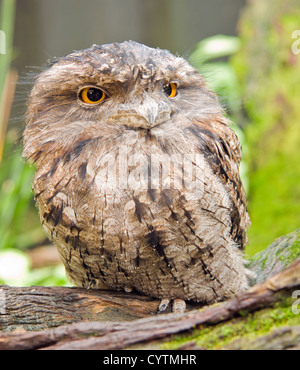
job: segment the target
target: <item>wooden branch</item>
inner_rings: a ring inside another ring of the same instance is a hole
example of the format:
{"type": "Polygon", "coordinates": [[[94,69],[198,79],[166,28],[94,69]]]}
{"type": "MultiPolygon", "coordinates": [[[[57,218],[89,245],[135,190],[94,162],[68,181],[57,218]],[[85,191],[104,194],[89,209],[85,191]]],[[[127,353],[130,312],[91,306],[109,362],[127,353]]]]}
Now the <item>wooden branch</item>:
{"type": "MultiPolygon", "coordinates": [[[[128,348],[129,346],[167,337],[172,334],[185,332],[200,325],[212,325],[259,309],[272,306],[286,297],[290,297],[293,291],[300,289],[300,259],[299,259],[283,271],[261,284],[257,285],[246,292],[237,296],[232,300],[205,308],[199,311],[195,310],[182,314],[168,314],[135,320],[134,325],[130,322],[82,322],[41,331],[26,333],[6,333],[0,334],[0,349],[119,349],[128,348]]],[[[143,309],[151,303],[153,308],[156,303],[144,297],[143,309]]],[[[97,297],[102,296],[103,292],[100,293],[97,297]]],[[[116,298],[111,296],[112,301],[116,298]]],[[[112,292],[108,292],[110,297],[112,292]]],[[[132,295],[128,295],[129,300],[132,295]]]]}
{"type": "Polygon", "coordinates": [[[120,320],[128,321],[156,314],[159,301],[149,297],[136,294],[126,294],[125,292],[90,290],[79,288],[51,287],[24,287],[20,288],[4,286],[0,286],[0,298],[2,302],[3,309],[1,310],[6,314],[0,314],[0,330],[10,331],[18,329],[22,329],[27,331],[40,330],[82,321],[115,321],[120,320]]]}

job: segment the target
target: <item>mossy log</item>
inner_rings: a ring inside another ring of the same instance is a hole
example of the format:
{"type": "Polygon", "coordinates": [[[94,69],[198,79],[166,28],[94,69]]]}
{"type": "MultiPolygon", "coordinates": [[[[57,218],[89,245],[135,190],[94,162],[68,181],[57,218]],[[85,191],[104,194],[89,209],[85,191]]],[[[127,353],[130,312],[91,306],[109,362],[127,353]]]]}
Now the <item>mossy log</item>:
{"type": "Polygon", "coordinates": [[[300,256],[300,229],[281,237],[277,238],[269,247],[258,253],[253,257],[249,260],[247,265],[249,269],[255,273],[252,280],[252,285],[264,282],[264,281],[278,273],[288,266],[300,256]]]}
{"type": "Polygon", "coordinates": [[[92,290],[87,290],[82,288],[52,287],[33,286],[31,287],[12,287],[0,285],[0,314],[2,308],[2,313],[0,316],[0,331],[13,331],[17,330],[36,331],[82,321],[130,321],[156,314],[159,301],[152,298],[136,294],[127,294],[123,292],[92,290]]]}
{"type": "Polygon", "coordinates": [[[199,308],[199,305],[189,305],[186,313],[156,315],[158,300],[135,294],[105,291],[95,291],[76,288],[56,288],[34,287],[27,288],[1,287],[2,305],[0,300],[0,327],[3,331],[15,330],[11,333],[3,332],[0,336],[0,349],[105,349],[146,348],[182,349],[219,348],[238,349],[251,348],[297,348],[300,344],[299,328],[300,318],[300,307],[293,293],[299,291],[300,298],[300,257],[300,230],[276,241],[262,254],[250,261],[249,266],[258,268],[256,274],[259,280],[264,276],[268,279],[231,300],[206,307],[199,308]],[[268,273],[262,274],[269,260],[276,256],[280,259],[283,252],[285,257],[280,265],[274,263],[268,265],[268,273]],[[292,258],[297,260],[286,268],[292,258]],[[4,296],[7,304],[3,305],[4,296]]]}
{"type": "MultiPolygon", "coordinates": [[[[300,288],[300,258],[289,267],[280,273],[269,279],[264,283],[257,285],[246,292],[229,301],[199,310],[193,310],[184,314],[167,314],[136,320],[134,325],[130,322],[82,322],[45,330],[25,333],[5,333],[0,335],[0,349],[91,349],[124,349],[133,345],[142,344],[177,334],[212,326],[237,317],[244,317],[257,310],[275,305],[289,299],[294,291],[300,288]]],[[[297,342],[289,343],[289,347],[300,345],[299,327],[287,329],[294,331],[297,342]]],[[[263,348],[265,343],[262,339],[261,348],[263,348]]]]}

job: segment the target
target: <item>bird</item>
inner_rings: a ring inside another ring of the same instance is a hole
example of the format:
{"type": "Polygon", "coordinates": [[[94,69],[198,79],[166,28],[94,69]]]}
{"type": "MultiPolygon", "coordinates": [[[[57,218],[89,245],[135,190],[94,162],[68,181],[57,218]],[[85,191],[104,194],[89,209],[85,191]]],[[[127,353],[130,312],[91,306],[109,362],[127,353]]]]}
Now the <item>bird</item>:
{"type": "Polygon", "coordinates": [[[23,157],[35,166],[33,190],[42,225],[48,237],[57,247],[68,277],[77,286],[89,289],[102,289],[135,292],[159,299],[158,313],[164,312],[168,306],[175,312],[184,312],[188,301],[209,304],[231,298],[248,288],[248,271],[245,266],[244,251],[247,240],[246,232],[250,222],[245,191],[239,173],[241,157],[241,145],[216,94],[208,88],[205,78],[185,59],[166,50],[151,47],[132,41],[91,46],[54,60],[35,78],[28,99],[25,128],[23,134],[23,157]]]}

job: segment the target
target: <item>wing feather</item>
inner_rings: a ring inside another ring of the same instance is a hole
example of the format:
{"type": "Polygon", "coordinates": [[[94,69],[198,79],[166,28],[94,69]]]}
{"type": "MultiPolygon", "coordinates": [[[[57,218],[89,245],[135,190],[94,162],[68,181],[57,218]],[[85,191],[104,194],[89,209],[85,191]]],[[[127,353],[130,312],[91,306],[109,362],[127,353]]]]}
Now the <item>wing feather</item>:
{"type": "Polygon", "coordinates": [[[233,239],[241,249],[244,249],[247,239],[246,233],[247,227],[251,224],[247,210],[247,204],[245,191],[239,173],[239,167],[241,159],[241,148],[239,140],[237,136],[229,126],[230,121],[224,117],[219,115],[213,115],[208,122],[203,120],[198,120],[189,127],[189,131],[195,136],[199,145],[199,149],[203,152],[213,171],[219,178],[225,186],[230,196],[232,203],[232,208],[230,214],[232,223],[231,230],[231,234],[233,239]]]}

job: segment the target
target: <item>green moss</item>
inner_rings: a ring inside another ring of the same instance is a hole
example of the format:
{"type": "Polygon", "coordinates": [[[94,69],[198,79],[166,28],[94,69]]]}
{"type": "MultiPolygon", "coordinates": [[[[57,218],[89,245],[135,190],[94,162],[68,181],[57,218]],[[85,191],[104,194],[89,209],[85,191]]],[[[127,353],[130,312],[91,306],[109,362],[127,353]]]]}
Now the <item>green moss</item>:
{"type": "Polygon", "coordinates": [[[286,266],[293,262],[294,261],[299,257],[300,257],[300,231],[296,240],[289,249],[289,251],[288,255],[280,255],[279,258],[282,263],[286,266]]]}
{"type": "Polygon", "coordinates": [[[273,330],[280,327],[299,324],[299,316],[293,314],[291,307],[293,302],[291,298],[285,298],[280,302],[275,304],[273,308],[266,308],[236,319],[213,326],[203,327],[197,328],[184,334],[174,336],[167,342],[161,345],[160,349],[176,349],[188,342],[194,341],[198,347],[209,349],[219,349],[225,346],[227,346],[234,341],[241,338],[245,339],[252,340],[260,336],[268,334],[273,330]]]}

